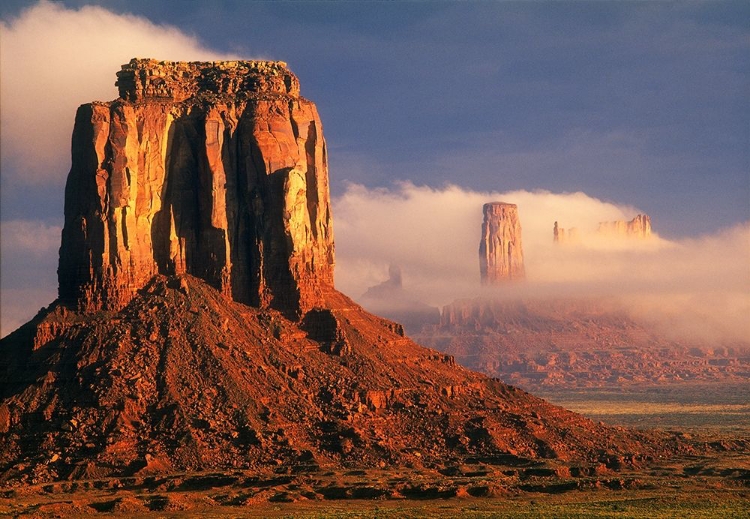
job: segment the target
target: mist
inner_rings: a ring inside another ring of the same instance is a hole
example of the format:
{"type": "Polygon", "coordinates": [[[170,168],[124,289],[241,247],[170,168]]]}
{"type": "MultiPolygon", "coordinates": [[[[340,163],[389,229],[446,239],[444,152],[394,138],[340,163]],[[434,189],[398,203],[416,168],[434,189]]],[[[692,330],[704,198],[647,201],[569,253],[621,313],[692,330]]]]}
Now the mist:
{"type": "Polygon", "coordinates": [[[370,287],[387,279],[389,264],[401,266],[405,291],[431,306],[441,307],[459,298],[482,297],[539,298],[562,297],[614,297],[635,319],[655,325],[675,338],[725,342],[747,341],[750,336],[750,229],[750,222],[702,236],[670,241],[658,235],[658,222],[653,222],[654,234],[647,240],[610,237],[597,233],[598,222],[630,219],[647,211],[625,204],[600,200],[582,193],[555,193],[544,191],[477,192],[450,185],[440,189],[401,183],[391,188],[369,189],[360,185],[349,185],[343,194],[333,199],[337,259],[336,287],[356,299],[370,287]],[[526,282],[486,288],[480,287],[478,251],[483,204],[492,200],[518,204],[527,277],[526,282]],[[553,225],[556,220],[562,228],[578,227],[580,239],[576,244],[553,243],[553,225]]]}

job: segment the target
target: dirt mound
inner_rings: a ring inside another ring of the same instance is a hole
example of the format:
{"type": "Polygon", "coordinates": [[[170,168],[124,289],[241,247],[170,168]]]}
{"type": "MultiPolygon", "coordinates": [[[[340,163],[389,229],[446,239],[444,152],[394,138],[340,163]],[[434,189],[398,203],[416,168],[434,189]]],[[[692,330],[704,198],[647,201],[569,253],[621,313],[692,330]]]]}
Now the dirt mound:
{"type": "Polygon", "coordinates": [[[471,459],[525,462],[536,459],[574,460],[579,464],[619,466],[644,462],[653,457],[690,448],[684,443],[658,435],[602,426],[505,384],[457,366],[451,356],[419,346],[404,336],[400,325],[369,314],[333,288],[323,293],[327,308],[314,309],[296,324],[274,310],[253,308],[232,301],[197,277],[155,277],[122,311],[77,314],[56,303],[0,343],[0,376],[4,381],[0,403],[0,471],[3,483],[153,474],[196,470],[274,468],[282,474],[323,468],[404,466],[437,468],[471,459]]]}

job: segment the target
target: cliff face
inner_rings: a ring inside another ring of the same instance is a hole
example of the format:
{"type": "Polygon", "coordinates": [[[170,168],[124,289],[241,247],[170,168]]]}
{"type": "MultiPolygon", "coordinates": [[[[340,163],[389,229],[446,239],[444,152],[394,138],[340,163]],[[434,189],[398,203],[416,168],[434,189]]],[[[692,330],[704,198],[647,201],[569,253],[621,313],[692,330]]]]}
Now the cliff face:
{"type": "Polygon", "coordinates": [[[645,239],[651,237],[651,224],[650,217],[644,214],[640,214],[630,221],[622,221],[600,222],[598,228],[598,233],[607,236],[645,239]]]}
{"type": "Polygon", "coordinates": [[[484,203],[483,210],[484,217],[482,227],[479,250],[480,272],[482,284],[495,284],[510,280],[519,280],[525,278],[520,222],[516,205],[500,202],[484,203]]]}
{"type": "Polygon", "coordinates": [[[134,59],[117,73],[120,98],[112,102],[85,104],[78,109],[72,143],[72,166],[66,186],[65,219],[58,273],[60,299],[85,311],[122,308],[153,275],[189,273],[204,280],[237,301],[260,307],[270,306],[297,315],[320,303],[320,285],[333,285],[334,257],[325,141],[315,104],[299,96],[299,82],[282,62],[251,61],[182,63],[134,59]]]}

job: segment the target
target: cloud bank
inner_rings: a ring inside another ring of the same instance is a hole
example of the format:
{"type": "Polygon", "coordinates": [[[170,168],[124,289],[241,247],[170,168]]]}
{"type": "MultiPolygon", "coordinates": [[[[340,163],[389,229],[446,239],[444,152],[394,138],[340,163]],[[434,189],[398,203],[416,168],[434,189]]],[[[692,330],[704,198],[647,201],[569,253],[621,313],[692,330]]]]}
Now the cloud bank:
{"type": "Polygon", "coordinates": [[[389,264],[397,264],[402,268],[405,288],[424,302],[439,307],[459,298],[480,296],[539,297],[616,296],[634,316],[660,324],[682,337],[703,339],[748,340],[750,329],[744,316],[750,315],[750,222],[711,235],[676,241],[663,240],[656,232],[650,240],[642,241],[602,237],[595,232],[599,221],[630,220],[642,211],[630,206],[600,200],[581,193],[554,193],[543,191],[478,192],[452,186],[436,189],[404,183],[389,189],[371,189],[354,184],[334,200],[335,231],[337,251],[337,288],[357,298],[368,288],[386,279],[389,264]],[[527,278],[526,283],[491,290],[479,288],[478,248],[483,204],[492,200],[517,204],[521,221],[527,278]],[[576,246],[554,245],[552,231],[555,220],[564,228],[581,228],[581,242],[576,246]]]}
{"type": "Polygon", "coordinates": [[[33,185],[52,181],[62,183],[68,171],[70,162],[70,140],[75,112],[79,105],[94,100],[106,101],[118,97],[114,84],[117,65],[127,63],[132,57],[150,57],[169,60],[201,60],[224,59],[229,57],[204,48],[196,38],[185,34],[174,27],[155,24],[142,17],[116,14],[98,6],[86,6],[79,9],[69,9],[57,3],[42,1],[20,14],[18,18],[0,22],[0,97],[3,138],[2,163],[3,175],[14,175],[16,182],[33,185]]]}

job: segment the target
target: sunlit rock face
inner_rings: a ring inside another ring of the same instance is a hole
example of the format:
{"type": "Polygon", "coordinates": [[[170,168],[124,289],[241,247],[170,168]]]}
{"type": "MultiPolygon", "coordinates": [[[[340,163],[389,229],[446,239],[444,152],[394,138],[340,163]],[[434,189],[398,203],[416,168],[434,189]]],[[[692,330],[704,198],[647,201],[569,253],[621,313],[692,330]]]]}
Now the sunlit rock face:
{"type": "Polygon", "coordinates": [[[604,236],[646,239],[650,237],[652,233],[651,228],[651,221],[649,216],[644,214],[640,214],[630,221],[622,221],[622,220],[607,222],[600,222],[598,228],[598,233],[604,236]]]}
{"type": "Polygon", "coordinates": [[[483,211],[484,217],[481,230],[481,237],[479,249],[480,274],[482,284],[489,285],[501,283],[512,280],[520,280],[525,278],[520,221],[516,205],[502,202],[493,202],[484,204],[483,211]]]}
{"type": "Polygon", "coordinates": [[[203,279],[236,301],[299,315],[321,303],[320,286],[333,284],[334,255],[325,139],[315,104],[299,96],[299,81],[283,62],[257,61],[208,62],[168,62],[135,58],[117,73],[118,100],[81,105],[77,113],[72,142],[72,165],[65,192],[65,220],[58,273],[60,299],[82,310],[119,309],[154,275],[188,273],[203,279]]]}

